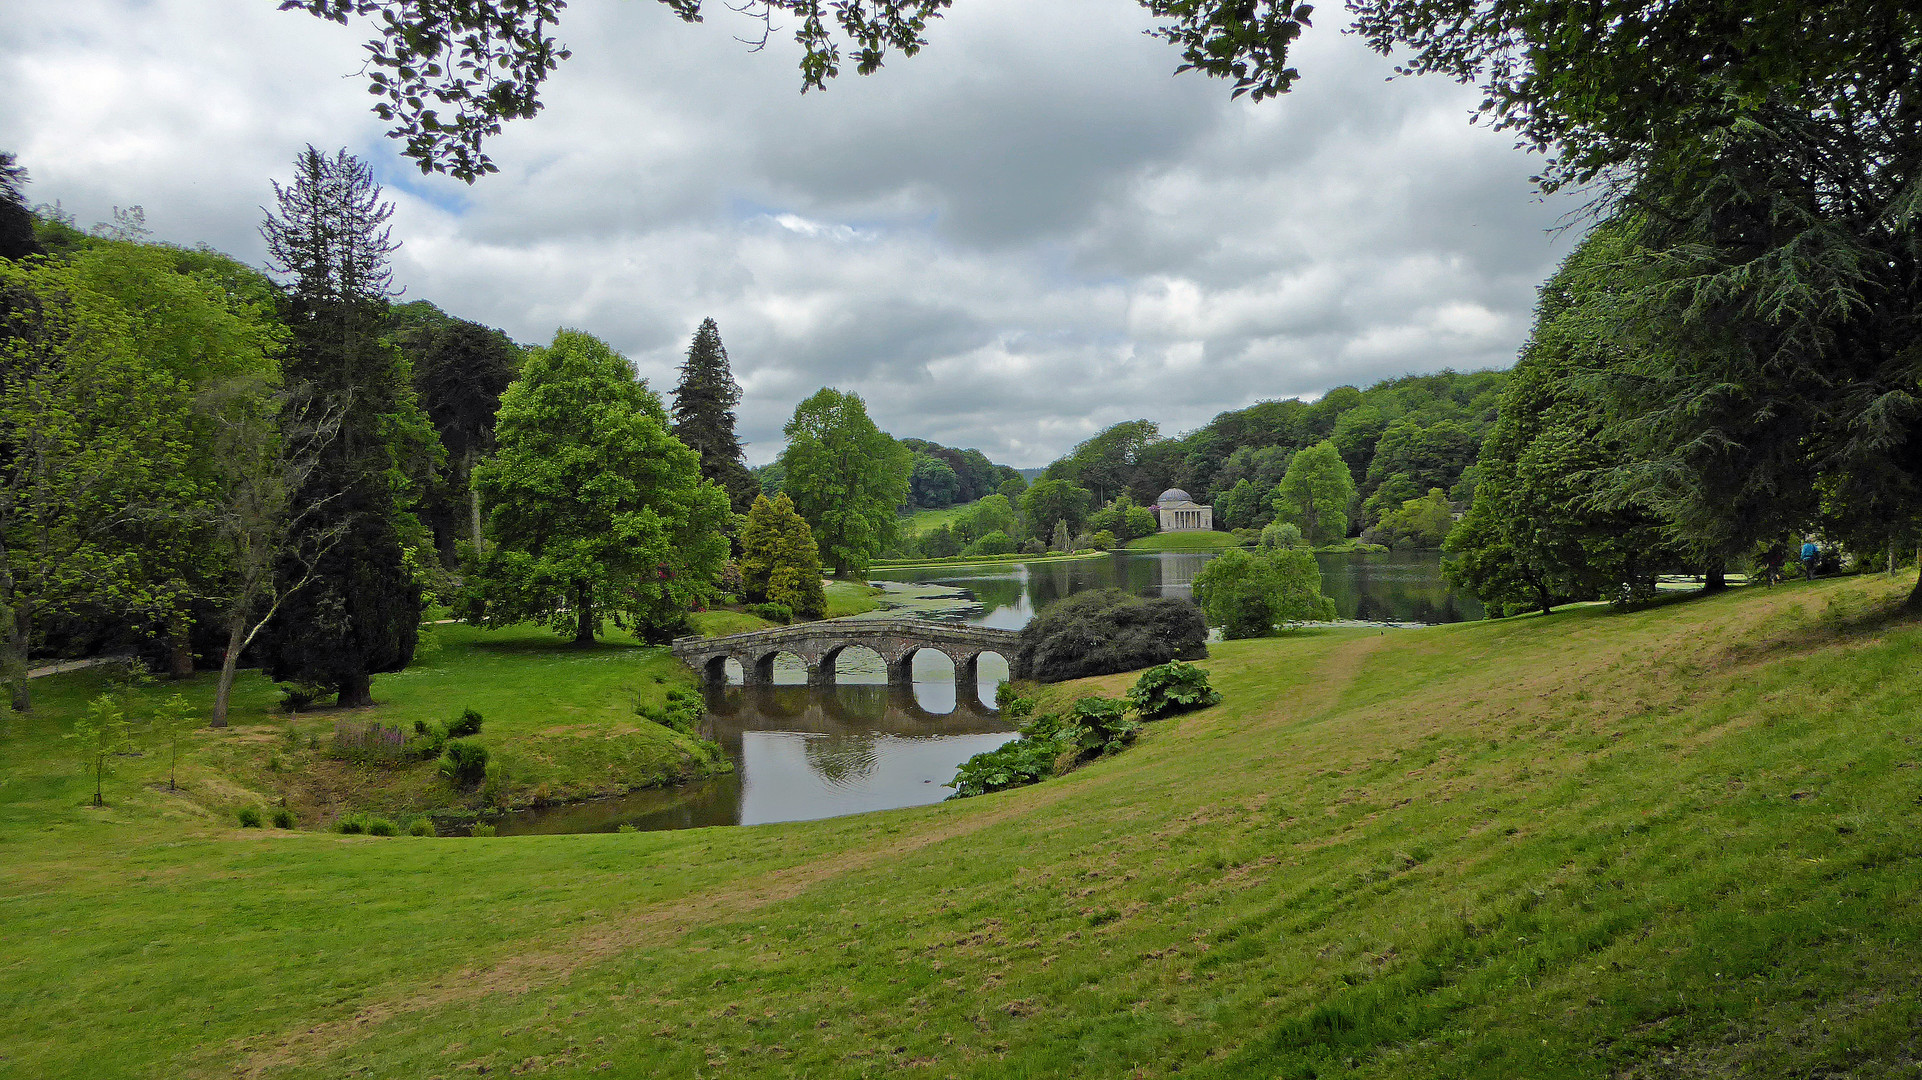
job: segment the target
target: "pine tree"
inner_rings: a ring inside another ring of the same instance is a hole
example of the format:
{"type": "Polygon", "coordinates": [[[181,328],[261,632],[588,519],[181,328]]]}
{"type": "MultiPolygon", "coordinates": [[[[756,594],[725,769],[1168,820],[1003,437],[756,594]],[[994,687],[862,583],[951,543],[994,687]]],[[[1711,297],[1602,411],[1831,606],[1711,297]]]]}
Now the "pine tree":
{"type": "Polygon", "coordinates": [[[27,181],[27,173],[17,164],[13,153],[0,152],[0,258],[19,259],[41,252],[34,234],[34,218],[27,206],[21,188],[27,181]]]}
{"type": "Polygon", "coordinates": [[[734,410],[742,394],[731,373],[729,360],[713,318],[706,318],[696,332],[680,370],[681,380],[674,393],[673,435],[700,455],[702,477],[718,484],[727,493],[734,513],[746,513],[761,490],[744,463],[741,445],[735,433],[736,416],[734,410]]]}
{"type": "Polygon", "coordinates": [[[292,503],[297,507],[326,506],[302,518],[303,531],[346,530],[312,568],[291,561],[279,570],[284,579],[313,573],[312,580],[288,599],[277,616],[269,649],[273,678],[317,684],[337,693],[341,706],[371,704],[371,675],[403,669],[414,654],[422,605],[421,589],[406,565],[404,538],[421,530],[402,502],[410,496],[402,462],[435,446],[432,430],[416,402],[404,360],[384,339],[391,274],[387,258],[396,247],[386,223],[393,213],[366,165],[342,150],[330,158],[310,146],[297,160],[295,181],[275,190],[279,210],[262,225],[274,268],[290,277],[283,313],[294,340],[283,368],[294,400],[288,415],[311,413],[315,406],[339,416],[338,430],[292,503]]]}

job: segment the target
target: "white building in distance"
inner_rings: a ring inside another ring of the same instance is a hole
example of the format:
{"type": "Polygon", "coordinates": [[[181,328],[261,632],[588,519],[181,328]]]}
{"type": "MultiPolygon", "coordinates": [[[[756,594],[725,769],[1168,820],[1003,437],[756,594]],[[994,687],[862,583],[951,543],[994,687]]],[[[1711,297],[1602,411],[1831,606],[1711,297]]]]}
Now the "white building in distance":
{"type": "Polygon", "coordinates": [[[1160,495],[1155,505],[1149,508],[1157,513],[1161,532],[1196,531],[1212,531],[1212,506],[1196,504],[1188,493],[1179,489],[1169,489],[1160,495]]]}

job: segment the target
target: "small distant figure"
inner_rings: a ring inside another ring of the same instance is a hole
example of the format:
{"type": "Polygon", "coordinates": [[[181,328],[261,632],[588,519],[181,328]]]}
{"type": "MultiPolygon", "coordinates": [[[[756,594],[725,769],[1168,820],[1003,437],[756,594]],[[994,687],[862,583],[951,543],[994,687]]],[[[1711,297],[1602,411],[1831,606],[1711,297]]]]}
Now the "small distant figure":
{"type": "Polygon", "coordinates": [[[1808,540],[1802,545],[1800,553],[1802,567],[1805,574],[1805,580],[1812,581],[1815,576],[1815,571],[1820,552],[1819,546],[1812,540],[1808,540]]]}
{"type": "Polygon", "coordinates": [[[1765,585],[1770,586],[1780,583],[1788,552],[1785,544],[1779,541],[1770,546],[1765,555],[1765,585]]]}

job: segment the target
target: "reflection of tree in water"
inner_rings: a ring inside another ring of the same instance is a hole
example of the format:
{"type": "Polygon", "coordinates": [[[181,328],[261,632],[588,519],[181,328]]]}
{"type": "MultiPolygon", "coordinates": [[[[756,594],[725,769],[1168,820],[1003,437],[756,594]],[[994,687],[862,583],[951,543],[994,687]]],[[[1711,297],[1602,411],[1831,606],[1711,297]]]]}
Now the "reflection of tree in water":
{"type": "Polygon", "coordinates": [[[803,747],[805,759],[814,771],[832,784],[843,786],[867,777],[876,768],[875,736],[869,735],[818,734],[806,736],[803,747]]]}

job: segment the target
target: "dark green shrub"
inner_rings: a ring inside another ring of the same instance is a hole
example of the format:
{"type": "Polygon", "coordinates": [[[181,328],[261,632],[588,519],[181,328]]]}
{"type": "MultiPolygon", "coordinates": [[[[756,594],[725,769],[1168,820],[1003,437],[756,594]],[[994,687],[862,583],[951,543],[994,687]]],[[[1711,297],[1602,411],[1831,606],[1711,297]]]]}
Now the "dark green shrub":
{"type": "Polygon", "coordinates": [[[1181,661],[1173,661],[1150,669],[1142,674],[1128,695],[1126,700],[1142,719],[1152,720],[1205,708],[1221,702],[1221,694],[1212,688],[1205,670],[1181,661]]]}
{"type": "Polygon", "coordinates": [[[766,620],[784,625],[792,622],[793,612],[787,605],[773,602],[748,605],[747,611],[766,620]]]}
{"type": "Polygon", "coordinates": [[[292,829],[296,827],[297,823],[296,817],[290,809],[283,807],[275,810],[271,819],[274,827],[282,829],[292,829]]]}
{"type": "Polygon", "coordinates": [[[280,684],[276,688],[281,692],[280,709],[284,712],[295,713],[307,708],[314,702],[327,695],[329,691],[324,687],[306,683],[280,684]]]}
{"type": "Polygon", "coordinates": [[[357,835],[365,832],[365,821],[363,815],[357,813],[345,816],[338,821],[336,828],[340,833],[348,835],[357,835]]]}
{"type": "Polygon", "coordinates": [[[487,748],[478,744],[459,740],[452,740],[447,743],[439,768],[440,773],[458,786],[469,787],[479,783],[485,777],[489,755],[487,748]]]}
{"type": "Polygon", "coordinates": [[[1111,588],[1075,594],[1044,609],[1022,630],[1011,663],[1012,678],[1049,682],[1135,670],[1179,659],[1198,659],[1206,656],[1206,630],[1200,610],[1188,601],[1175,598],[1139,598],[1111,588]]]}
{"type": "Polygon", "coordinates": [[[1018,722],[1026,719],[1031,716],[1038,703],[1036,699],[1020,696],[1011,682],[1003,682],[997,686],[995,696],[995,707],[1003,713],[1005,719],[1018,722]]]}
{"type": "Polygon", "coordinates": [[[413,820],[408,826],[407,831],[410,836],[421,837],[432,837],[437,835],[435,827],[431,819],[426,817],[420,817],[413,820]]]}
{"type": "Polygon", "coordinates": [[[1134,740],[1140,725],[1127,717],[1127,701],[1089,696],[1076,701],[1069,718],[1068,733],[1082,760],[1117,752],[1134,740]]]}
{"type": "Polygon", "coordinates": [[[1021,736],[994,750],[973,756],[958,767],[955,779],[946,785],[955,789],[951,799],[965,798],[1034,783],[1053,775],[1055,763],[1071,746],[1057,716],[1046,715],[1021,728],[1021,736]]]}
{"type": "Polygon", "coordinates": [[[492,837],[496,835],[496,829],[494,825],[488,824],[475,824],[471,830],[470,835],[476,837],[492,837]]]}
{"type": "Polygon", "coordinates": [[[446,737],[451,738],[461,738],[478,734],[482,730],[483,719],[482,714],[470,708],[463,711],[461,717],[450,723],[446,729],[446,737]]]}
{"type": "Polygon", "coordinates": [[[236,814],[240,825],[247,828],[258,828],[262,826],[262,816],[258,808],[249,806],[241,808],[236,814]]]}
{"type": "Polygon", "coordinates": [[[392,821],[381,817],[374,817],[367,820],[365,824],[365,830],[368,835],[386,837],[398,836],[398,829],[392,821]]]}

